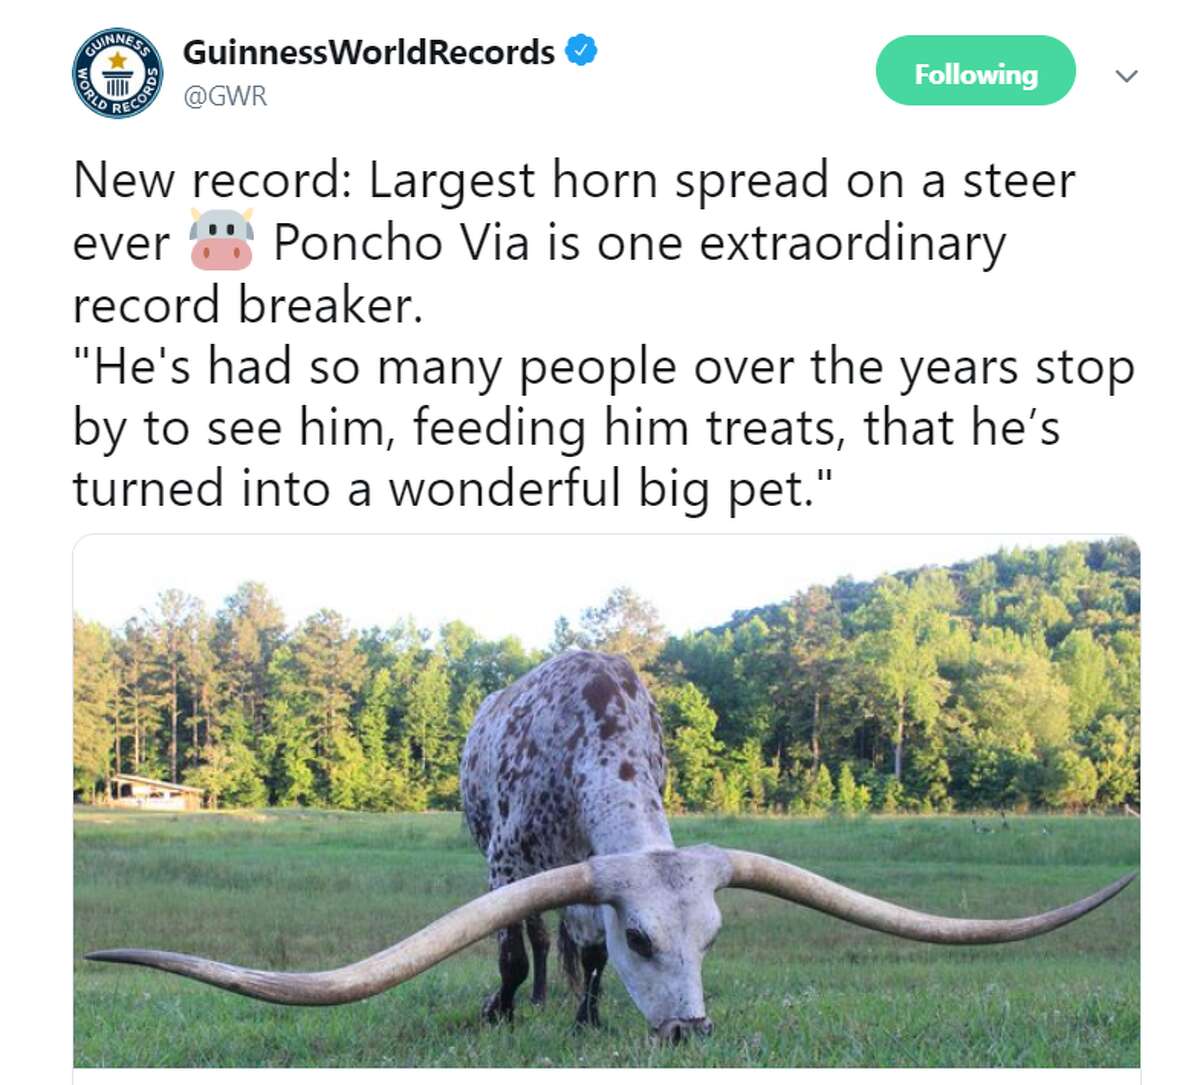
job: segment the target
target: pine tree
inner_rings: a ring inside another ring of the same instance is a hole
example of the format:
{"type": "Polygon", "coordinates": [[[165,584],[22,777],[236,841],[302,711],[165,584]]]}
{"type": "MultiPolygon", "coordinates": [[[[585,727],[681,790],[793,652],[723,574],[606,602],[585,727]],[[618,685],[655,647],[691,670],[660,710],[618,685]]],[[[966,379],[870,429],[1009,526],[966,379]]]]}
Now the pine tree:
{"type": "Polygon", "coordinates": [[[437,793],[446,786],[447,776],[457,777],[457,750],[449,739],[450,683],[444,655],[433,651],[416,672],[404,699],[403,729],[411,747],[418,781],[431,792],[437,793]]]}
{"type": "Polygon", "coordinates": [[[381,811],[404,808],[409,782],[404,772],[390,763],[388,751],[389,713],[396,697],[390,670],[384,666],[373,674],[367,683],[363,706],[357,718],[357,735],[363,753],[364,763],[359,805],[363,809],[381,811]]]}
{"type": "Polygon", "coordinates": [[[808,727],[810,763],[814,769],[821,763],[821,740],[822,708],[829,705],[834,681],[845,661],[846,642],[842,632],[842,619],[836,603],[827,588],[816,586],[794,597],[790,607],[795,616],[794,632],[788,643],[790,662],[800,671],[800,681],[795,683],[807,702],[809,721],[808,727]]]}
{"type": "Polygon", "coordinates": [[[856,782],[850,761],[843,761],[840,768],[835,801],[839,812],[847,816],[856,815],[866,810],[870,804],[871,797],[869,788],[856,782]]]}
{"type": "Polygon", "coordinates": [[[186,638],[183,648],[184,671],[189,689],[189,710],[186,723],[190,730],[190,752],[192,768],[198,767],[201,755],[201,731],[205,746],[210,745],[220,678],[214,644],[215,623],[198,605],[192,619],[185,631],[186,638]]]}
{"type": "Polygon", "coordinates": [[[335,611],[324,609],[309,617],[289,642],[288,683],[292,712],[304,717],[305,732],[313,750],[314,787],[321,796],[328,797],[332,766],[342,752],[354,755],[349,745],[337,741],[349,731],[351,711],[366,678],[366,662],[358,647],[358,635],[349,629],[344,618],[335,611]]]}
{"type": "Polygon", "coordinates": [[[800,796],[796,802],[797,812],[819,815],[823,815],[831,808],[835,794],[833,781],[826,763],[822,762],[816,770],[806,773],[800,796]]]}
{"type": "Polygon", "coordinates": [[[205,803],[211,807],[254,807],[268,805],[269,794],[262,777],[261,767],[251,745],[251,731],[240,705],[233,705],[218,719],[210,720],[206,730],[206,741],[201,752],[199,765],[185,772],[184,780],[188,785],[202,788],[205,792],[205,803]]]}
{"type": "Polygon", "coordinates": [[[113,649],[111,634],[98,624],[85,622],[76,615],[74,622],[74,707],[73,734],[74,788],[92,802],[107,783],[113,770],[117,740],[117,720],[116,711],[119,688],[116,654],[113,649]]]}
{"type": "Polygon", "coordinates": [[[274,652],[283,642],[286,630],[283,613],[262,583],[245,582],[229,597],[217,615],[213,641],[219,667],[230,698],[237,704],[248,721],[253,735],[261,734],[266,729],[269,691],[269,670],[274,652]]]}
{"type": "Polygon", "coordinates": [[[155,639],[156,663],[162,673],[165,690],[169,745],[167,759],[171,782],[179,782],[179,733],[181,682],[183,673],[185,648],[192,635],[191,631],[199,610],[199,601],[175,589],[170,589],[159,594],[156,611],[149,619],[155,639]]]}
{"type": "Polygon", "coordinates": [[[156,716],[164,697],[155,663],[155,646],[146,626],[136,619],[130,619],[115,644],[121,665],[121,712],[133,744],[127,764],[133,774],[152,775],[159,771],[152,741],[157,729],[156,716]]]}

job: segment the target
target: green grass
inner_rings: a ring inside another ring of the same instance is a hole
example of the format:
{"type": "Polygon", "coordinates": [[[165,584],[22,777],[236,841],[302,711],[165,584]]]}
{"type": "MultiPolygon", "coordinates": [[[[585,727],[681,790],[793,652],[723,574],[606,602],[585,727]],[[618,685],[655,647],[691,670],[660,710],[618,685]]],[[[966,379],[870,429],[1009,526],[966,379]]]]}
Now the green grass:
{"type": "MultiPolygon", "coordinates": [[[[384,947],[485,889],[483,862],[454,814],[376,815],[302,811],[173,815],[79,812],[75,822],[75,1061],[77,1066],[1119,1066],[1139,1066],[1139,883],[1084,920],[1031,942],[968,948],[927,946],[880,935],[759,894],[728,890],[717,897],[726,923],[704,969],[708,1010],[717,1027],[712,1039],[669,1049],[656,1045],[614,973],[608,971],[600,1030],[572,1032],[573,1000],[553,965],[548,1005],[537,1010],[522,989],[515,1026],[486,1027],[478,1011],[497,978],[492,940],[478,944],[424,975],[366,1002],[331,1009],[271,1006],[153,971],[81,961],[87,949],[129,945],[169,948],[262,968],[307,970],[344,964],[384,947]]],[[[683,817],[672,820],[677,844],[706,842],[767,852],[858,888],[923,910],[964,915],[1015,915],[1052,908],[1090,892],[1139,864],[1138,823],[1122,818],[1012,818],[1010,830],[976,834],[967,818],[879,818],[861,821],[683,817]]]]}

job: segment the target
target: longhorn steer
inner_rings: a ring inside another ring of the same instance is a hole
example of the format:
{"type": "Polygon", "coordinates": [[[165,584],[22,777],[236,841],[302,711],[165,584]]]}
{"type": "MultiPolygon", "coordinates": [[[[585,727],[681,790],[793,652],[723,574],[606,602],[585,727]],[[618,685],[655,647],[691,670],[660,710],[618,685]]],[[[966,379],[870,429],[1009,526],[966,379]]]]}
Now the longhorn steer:
{"type": "Polygon", "coordinates": [[[587,652],[569,652],[543,664],[482,704],[464,747],[460,782],[468,826],[488,860],[490,891],[374,957],[331,971],[316,973],[263,972],[159,950],[123,949],[90,952],[88,959],[144,965],[179,974],[260,999],[286,1004],[325,1005],[355,1001],[394,987],[492,932],[499,934],[501,987],[484,1005],[488,1019],[511,1018],[515,992],[529,972],[521,924],[526,925],[534,951],[534,1002],[545,999],[547,941],[541,913],[564,908],[562,943],[569,963],[577,956],[583,967],[583,996],[576,1020],[596,1024],[600,977],[608,958],[654,1032],[675,1041],[692,1032],[710,1033],[701,980],[701,964],[722,923],[713,894],[726,886],[758,890],[869,928],[914,940],[950,944],[998,943],[1033,937],[1071,922],[1112,898],[1136,876],[1131,873],[1088,897],[1041,915],[1008,920],[958,919],[920,913],[862,894],[765,855],[703,846],[675,849],[660,799],[665,767],[660,721],[651,697],[624,658],[587,652]]]}

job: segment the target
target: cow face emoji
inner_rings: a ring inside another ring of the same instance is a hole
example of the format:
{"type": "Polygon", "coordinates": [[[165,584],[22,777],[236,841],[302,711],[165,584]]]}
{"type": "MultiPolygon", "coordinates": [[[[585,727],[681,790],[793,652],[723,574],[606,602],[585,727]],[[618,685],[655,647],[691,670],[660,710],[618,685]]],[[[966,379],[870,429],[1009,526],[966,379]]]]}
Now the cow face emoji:
{"type": "Polygon", "coordinates": [[[189,237],[195,241],[191,256],[194,265],[203,270],[242,270],[251,263],[252,254],[249,242],[255,237],[250,221],[252,208],[240,213],[224,209],[212,210],[201,213],[193,207],[192,216],[194,220],[189,237]]]}

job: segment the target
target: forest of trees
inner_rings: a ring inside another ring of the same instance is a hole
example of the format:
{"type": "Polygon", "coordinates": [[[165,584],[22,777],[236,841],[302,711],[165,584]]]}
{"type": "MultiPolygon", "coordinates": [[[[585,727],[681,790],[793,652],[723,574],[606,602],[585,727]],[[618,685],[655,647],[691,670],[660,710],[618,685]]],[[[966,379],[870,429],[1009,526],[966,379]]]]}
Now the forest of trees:
{"type": "Polygon", "coordinates": [[[264,584],[243,583],[215,615],[182,591],[171,590],[117,631],[76,616],[74,630],[74,785],[81,801],[101,801],[114,770],[202,787],[208,806],[308,805],[381,811],[458,807],[458,752],[480,702],[552,654],[578,646],[622,653],[635,665],[660,704],[669,754],[668,810],[805,812],[1102,809],[1139,801],[1140,687],[1140,556],[1131,539],[1005,551],[958,566],[903,572],[866,584],[845,579],[733,617],[725,626],[668,636],[651,602],[623,587],[573,621],[559,617],[551,646],[530,649],[511,637],[491,642],[457,620],[433,633],[408,620],[390,629],[355,630],[334,610],[321,610],[291,629],[264,584]]]}

